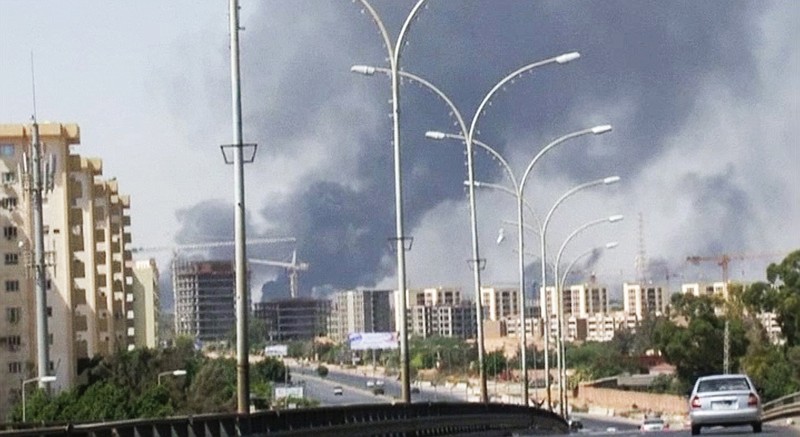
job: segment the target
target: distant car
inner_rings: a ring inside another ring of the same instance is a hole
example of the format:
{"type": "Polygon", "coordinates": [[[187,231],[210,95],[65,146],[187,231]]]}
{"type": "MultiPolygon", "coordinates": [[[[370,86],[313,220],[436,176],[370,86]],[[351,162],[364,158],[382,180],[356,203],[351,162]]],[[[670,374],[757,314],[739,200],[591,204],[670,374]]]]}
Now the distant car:
{"type": "Polygon", "coordinates": [[[420,388],[415,386],[410,388],[412,389],[410,390],[412,394],[419,394],[420,392],[420,388]]]}
{"type": "Polygon", "coordinates": [[[660,431],[668,430],[669,426],[662,418],[658,417],[646,417],[640,426],[640,430],[643,432],[660,431]]]}
{"type": "Polygon", "coordinates": [[[754,385],[747,375],[740,374],[730,374],[699,377],[696,382],[689,398],[689,416],[692,435],[698,435],[702,427],[751,425],[754,433],[762,433],[762,405],[754,385]]]}
{"type": "Polygon", "coordinates": [[[383,387],[374,387],[372,390],[373,394],[378,395],[383,395],[385,392],[383,387]]]}
{"type": "Polygon", "coordinates": [[[385,381],[378,379],[380,380],[376,380],[375,383],[376,386],[383,387],[385,383],[383,382],[385,381]]]}
{"type": "Polygon", "coordinates": [[[581,421],[576,419],[570,419],[568,422],[569,427],[570,431],[578,431],[582,429],[583,429],[583,425],[581,421]]]}
{"type": "Polygon", "coordinates": [[[343,388],[340,386],[335,386],[333,390],[334,395],[337,396],[342,396],[343,394],[343,388]]]}
{"type": "Polygon", "coordinates": [[[375,386],[375,381],[373,380],[367,380],[366,383],[366,387],[370,388],[375,386]]]}

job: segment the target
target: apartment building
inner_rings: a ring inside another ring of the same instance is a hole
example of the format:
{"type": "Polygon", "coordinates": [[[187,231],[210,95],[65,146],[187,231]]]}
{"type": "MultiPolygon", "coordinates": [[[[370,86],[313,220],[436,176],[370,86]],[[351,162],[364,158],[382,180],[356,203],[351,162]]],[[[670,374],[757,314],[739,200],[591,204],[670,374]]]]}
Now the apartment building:
{"type": "Polygon", "coordinates": [[[225,340],[235,328],[235,271],[232,261],[194,261],[175,258],[172,264],[173,289],[175,310],[175,336],[187,336],[202,342],[225,340]]]}
{"type": "Polygon", "coordinates": [[[452,337],[465,339],[474,338],[477,332],[476,308],[468,302],[454,305],[450,304],[430,305],[413,305],[408,310],[409,334],[424,338],[433,336],[452,337]]]}
{"type": "Polygon", "coordinates": [[[517,287],[481,287],[481,291],[482,305],[484,309],[484,318],[493,321],[519,317],[519,293],[517,287]]]}
{"type": "Polygon", "coordinates": [[[696,283],[685,283],[681,285],[681,292],[684,294],[691,294],[695,296],[707,295],[710,296],[718,296],[724,299],[727,299],[727,285],[723,282],[704,283],[698,282],[696,283]]]}
{"type": "Polygon", "coordinates": [[[647,316],[657,316],[665,314],[670,301],[670,296],[669,291],[658,285],[648,285],[637,283],[631,283],[625,282],[623,285],[623,310],[625,314],[634,316],[640,320],[647,316]]]}
{"type": "MultiPolygon", "coordinates": [[[[130,285],[132,281],[131,254],[126,245],[130,243],[129,197],[119,193],[117,181],[102,179],[102,160],[82,157],[70,149],[80,143],[80,130],[76,124],[45,123],[38,126],[47,184],[42,203],[49,354],[49,373],[57,378],[51,386],[58,390],[71,387],[85,362],[95,355],[107,355],[118,349],[127,349],[135,336],[130,285]]],[[[32,182],[31,166],[33,126],[20,124],[0,125],[0,172],[2,179],[0,190],[0,214],[4,235],[0,242],[3,264],[0,274],[0,307],[5,315],[0,326],[0,381],[4,382],[0,391],[0,417],[4,417],[20,397],[20,381],[36,376],[37,358],[34,287],[31,268],[34,248],[33,207],[29,193],[32,182]]]]}
{"type": "Polygon", "coordinates": [[[133,306],[135,333],[135,347],[155,348],[159,345],[158,331],[159,333],[160,299],[159,272],[154,259],[136,261],[133,270],[133,282],[131,287],[134,302],[133,306]]]}
{"type": "MultiPolygon", "coordinates": [[[[567,286],[563,291],[563,308],[565,316],[573,316],[581,318],[585,318],[592,314],[603,313],[609,312],[610,308],[609,303],[609,296],[607,287],[594,283],[585,283],[583,284],[575,284],[567,286]]],[[[545,292],[547,296],[547,307],[545,307],[545,303],[543,299],[541,305],[543,314],[549,309],[550,318],[555,318],[558,313],[558,301],[555,289],[554,287],[546,287],[545,292]]]]}
{"type": "MultiPolygon", "coordinates": [[[[462,301],[462,295],[461,290],[457,288],[445,287],[440,286],[421,289],[409,289],[407,293],[407,306],[410,307],[416,305],[427,306],[450,305],[459,305],[462,301]]],[[[398,303],[397,298],[394,303],[398,303]]]]}
{"type": "Polygon", "coordinates": [[[331,313],[331,302],[326,299],[299,298],[291,299],[278,299],[255,303],[253,309],[253,317],[264,321],[266,325],[266,337],[268,341],[310,340],[318,336],[327,336],[328,320],[331,313]]]}
{"type": "Polygon", "coordinates": [[[346,341],[350,333],[361,332],[395,332],[392,301],[395,295],[394,290],[357,289],[359,290],[351,290],[337,291],[332,295],[331,300],[328,334],[334,341],[341,342],[346,341]]]}

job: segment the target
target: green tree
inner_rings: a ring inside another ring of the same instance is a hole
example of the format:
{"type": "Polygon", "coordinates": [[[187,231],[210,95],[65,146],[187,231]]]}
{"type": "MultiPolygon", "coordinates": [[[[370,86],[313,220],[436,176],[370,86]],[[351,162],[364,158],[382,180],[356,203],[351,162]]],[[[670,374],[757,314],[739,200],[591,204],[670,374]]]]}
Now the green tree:
{"type": "Polygon", "coordinates": [[[236,393],[236,360],[220,358],[206,361],[199,369],[189,388],[187,396],[187,411],[193,413],[234,412],[237,404],[236,393]]]}
{"type": "Polygon", "coordinates": [[[507,364],[507,360],[502,350],[497,350],[488,353],[484,355],[484,364],[487,376],[494,377],[503,372],[506,368],[507,364]]]}
{"type": "Polygon", "coordinates": [[[765,290],[763,285],[758,285],[763,291],[760,301],[764,304],[765,309],[773,311],[777,314],[777,321],[786,340],[787,347],[800,346],[800,249],[789,254],[780,264],[770,264],[767,269],[767,279],[769,283],[769,288],[765,290]]]}

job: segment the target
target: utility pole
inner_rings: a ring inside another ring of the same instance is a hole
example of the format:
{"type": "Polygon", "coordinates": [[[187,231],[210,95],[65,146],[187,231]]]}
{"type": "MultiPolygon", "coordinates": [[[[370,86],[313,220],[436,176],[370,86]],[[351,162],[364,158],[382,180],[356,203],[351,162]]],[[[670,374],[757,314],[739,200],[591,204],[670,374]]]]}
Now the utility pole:
{"type": "Polygon", "coordinates": [[[36,304],[36,313],[38,386],[45,389],[50,378],[45,378],[49,371],[49,335],[47,319],[46,270],[44,243],[44,230],[42,200],[43,202],[44,192],[52,188],[52,177],[53,165],[47,165],[47,170],[43,175],[42,154],[42,146],[39,135],[39,127],[34,114],[32,126],[32,141],[30,147],[30,153],[31,159],[24,158],[22,169],[24,184],[31,199],[34,243],[33,251],[34,258],[33,263],[36,304]]]}

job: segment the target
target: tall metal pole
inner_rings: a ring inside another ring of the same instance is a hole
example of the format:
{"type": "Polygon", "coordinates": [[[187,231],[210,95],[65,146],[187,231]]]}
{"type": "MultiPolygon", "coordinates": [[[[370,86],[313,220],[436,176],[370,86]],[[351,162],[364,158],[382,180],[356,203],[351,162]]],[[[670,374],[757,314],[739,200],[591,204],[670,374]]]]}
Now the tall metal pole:
{"type": "Polygon", "coordinates": [[[527,368],[527,337],[526,328],[525,305],[526,300],[524,295],[525,291],[524,282],[524,233],[523,215],[524,199],[518,187],[517,189],[517,211],[518,233],[518,260],[519,292],[518,299],[519,303],[520,337],[520,353],[522,376],[521,374],[522,390],[522,403],[525,407],[529,405],[529,394],[527,368]]]}
{"type": "Polygon", "coordinates": [[[235,239],[235,279],[237,324],[236,328],[237,340],[237,413],[242,414],[249,413],[249,375],[247,321],[249,305],[247,284],[245,230],[244,162],[243,158],[241,94],[239,55],[239,11],[238,0],[229,0],[231,81],[234,159],[234,167],[235,215],[234,219],[235,239]]]}
{"type": "Polygon", "coordinates": [[[34,265],[36,308],[37,350],[38,382],[39,388],[46,388],[47,382],[41,378],[48,375],[49,367],[49,341],[47,317],[46,276],[45,268],[44,235],[43,213],[42,209],[43,187],[42,167],[41,163],[42,155],[38,124],[34,118],[32,133],[32,177],[31,196],[33,207],[34,253],[34,265]]]}

